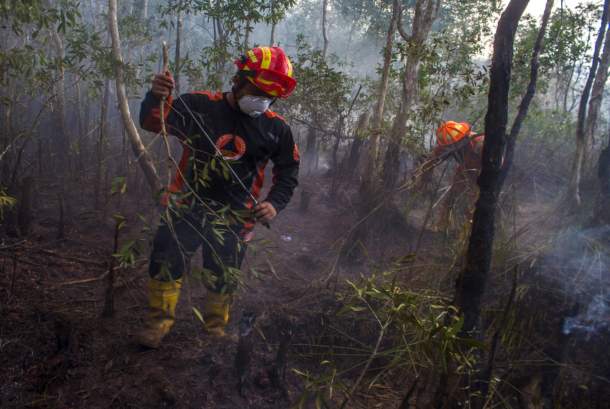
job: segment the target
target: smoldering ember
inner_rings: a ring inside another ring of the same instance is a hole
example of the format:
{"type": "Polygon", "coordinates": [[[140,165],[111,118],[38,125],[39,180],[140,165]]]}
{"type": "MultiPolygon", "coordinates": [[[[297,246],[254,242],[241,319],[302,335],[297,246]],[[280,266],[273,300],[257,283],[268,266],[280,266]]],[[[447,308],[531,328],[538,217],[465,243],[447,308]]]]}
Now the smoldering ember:
{"type": "Polygon", "coordinates": [[[610,0],[20,0],[0,0],[0,323],[0,408],[411,409],[608,409],[610,405],[610,97],[607,85],[610,66],[610,0]]]}

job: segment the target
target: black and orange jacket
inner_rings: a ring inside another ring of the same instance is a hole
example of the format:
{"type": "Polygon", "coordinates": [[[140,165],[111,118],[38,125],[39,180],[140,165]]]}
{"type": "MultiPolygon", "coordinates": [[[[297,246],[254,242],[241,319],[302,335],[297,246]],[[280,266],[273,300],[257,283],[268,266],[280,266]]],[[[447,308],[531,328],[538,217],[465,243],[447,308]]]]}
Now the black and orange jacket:
{"type": "MultiPolygon", "coordinates": [[[[217,151],[204,134],[204,130],[245,185],[257,200],[263,185],[264,171],[269,159],[273,164],[273,184],[266,198],[279,212],[286,207],[298,183],[299,153],[290,128],[281,116],[270,110],[255,119],[231,107],[223,93],[202,91],[184,94],[175,99],[168,98],[164,108],[165,120],[168,132],[179,138],[183,146],[183,154],[175,180],[170,187],[170,191],[188,191],[187,187],[196,186],[196,194],[203,200],[237,209],[248,209],[254,205],[251,197],[234,177],[212,160],[217,151]]],[[[141,104],[140,123],[142,128],[152,132],[161,132],[160,112],[160,101],[149,91],[141,104]]]]}
{"type": "MultiPolygon", "coordinates": [[[[484,135],[480,134],[470,136],[468,142],[461,148],[452,153],[450,156],[454,158],[458,165],[456,172],[466,172],[472,175],[475,181],[481,169],[482,153],[484,141],[484,135]]],[[[440,145],[434,149],[433,156],[441,156],[446,150],[456,149],[451,145],[442,146],[440,145]]]]}

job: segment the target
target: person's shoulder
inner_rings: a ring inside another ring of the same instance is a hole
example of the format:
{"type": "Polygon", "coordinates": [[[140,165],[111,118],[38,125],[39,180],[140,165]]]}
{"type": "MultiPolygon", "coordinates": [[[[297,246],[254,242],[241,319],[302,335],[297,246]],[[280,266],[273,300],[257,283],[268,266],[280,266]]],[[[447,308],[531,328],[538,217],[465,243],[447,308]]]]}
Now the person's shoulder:
{"type": "Polygon", "coordinates": [[[214,109],[215,106],[222,101],[224,97],[222,92],[216,91],[198,90],[196,91],[191,91],[180,95],[178,98],[174,99],[174,106],[176,106],[179,110],[183,104],[187,107],[183,109],[191,109],[198,112],[208,112],[214,109]]]}
{"type": "Polygon", "coordinates": [[[276,112],[271,110],[267,110],[264,114],[265,120],[273,126],[284,131],[290,131],[290,127],[284,117],[276,112]]]}
{"type": "Polygon", "coordinates": [[[210,101],[214,102],[223,100],[224,96],[222,92],[220,91],[198,90],[190,92],[192,93],[189,94],[194,96],[201,97],[202,97],[210,101]]]}

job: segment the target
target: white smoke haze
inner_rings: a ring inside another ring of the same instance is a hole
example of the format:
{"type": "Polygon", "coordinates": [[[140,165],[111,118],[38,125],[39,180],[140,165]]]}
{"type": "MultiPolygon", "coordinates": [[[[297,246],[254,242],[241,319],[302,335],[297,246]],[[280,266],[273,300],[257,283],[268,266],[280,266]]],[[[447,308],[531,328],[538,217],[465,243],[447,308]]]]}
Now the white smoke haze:
{"type": "Polygon", "coordinates": [[[583,332],[587,334],[587,338],[590,338],[594,334],[603,330],[608,330],[610,326],[610,308],[609,301],[602,295],[596,295],[587,307],[586,311],[575,316],[566,318],[563,327],[563,334],[568,335],[577,332],[583,332]]]}
{"type": "Polygon", "coordinates": [[[552,280],[558,282],[568,298],[576,300],[580,311],[574,316],[566,317],[563,326],[563,333],[567,335],[582,333],[588,338],[608,329],[610,324],[610,301],[608,297],[610,286],[610,254],[607,249],[610,241],[610,226],[603,226],[594,228],[582,229],[570,229],[561,234],[554,244],[554,250],[546,257],[550,265],[554,267],[551,271],[553,275],[552,280]]]}

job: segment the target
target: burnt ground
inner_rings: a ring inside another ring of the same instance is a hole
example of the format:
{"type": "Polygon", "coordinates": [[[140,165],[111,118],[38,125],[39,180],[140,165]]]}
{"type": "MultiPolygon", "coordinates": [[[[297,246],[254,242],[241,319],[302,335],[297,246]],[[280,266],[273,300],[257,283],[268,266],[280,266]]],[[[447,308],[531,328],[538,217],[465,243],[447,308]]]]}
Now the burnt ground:
{"type": "MultiPolygon", "coordinates": [[[[5,408],[288,408],[298,400],[307,381],[290,369],[316,373],[320,360],[302,353],[310,340],[315,338],[321,310],[335,308],[333,292],[342,280],[391,264],[412,252],[419,237],[419,229],[407,226],[398,226],[381,237],[357,263],[337,263],[341,245],[355,218],[348,195],[338,197],[333,203],[326,195],[328,179],[312,178],[304,181],[302,188],[315,193],[310,208],[305,214],[299,210],[299,190],[293,201],[268,230],[259,227],[243,267],[244,284],[235,299],[229,331],[232,336],[220,341],[211,340],[205,334],[192,309],[201,305],[205,295],[203,285],[192,278],[188,279],[179,304],[177,323],[159,350],[143,350],[133,343],[132,336],[140,326],[145,312],[147,269],[146,250],[139,256],[135,267],[119,269],[115,284],[115,315],[111,318],[102,318],[108,263],[111,258],[113,230],[111,218],[105,224],[91,211],[73,206],[64,239],[57,240],[57,213],[53,207],[45,208],[37,215],[34,229],[27,239],[10,239],[0,247],[0,362],[3,372],[0,394],[0,407],[5,408]],[[236,366],[238,322],[245,313],[255,313],[255,330],[251,338],[252,353],[246,382],[240,394],[236,366]],[[287,332],[293,333],[285,381],[276,381],[277,352],[287,332]]],[[[454,253],[440,254],[431,244],[441,239],[440,233],[427,232],[421,241],[417,262],[420,273],[403,277],[414,286],[450,286],[452,282],[446,275],[454,253]]],[[[121,205],[130,227],[120,234],[122,243],[134,238],[151,238],[135,214],[138,198],[131,198],[121,205]]],[[[421,220],[426,209],[421,209],[411,217],[421,220]]],[[[506,291],[499,291],[493,297],[505,296],[506,291]]],[[[452,245],[443,239],[445,249],[452,245]]],[[[150,208],[144,214],[155,214],[150,208]]]]}
{"type": "MultiPolygon", "coordinates": [[[[65,239],[57,239],[57,212],[54,206],[45,207],[36,217],[33,232],[25,239],[7,239],[0,253],[0,316],[0,362],[4,372],[0,393],[0,407],[5,408],[39,407],[46,408],[286,408],[298,398],[304,380],[291,371],[291,367],[307,368],[307,362],[290,353],[285,382],[274,382],[273,371],[276,366],[276,354],[287,324],[296,333],[307,333],[307,329],[299,327],[299,315],[313,314],[325,298],[331,300],[336,279],[328,280],[333,286],[323,284],[336,260],[339,244],[354,217],[346,208],[330,204],[321,185],[329,182],[322,179],[303,183],[314,195],[310,209],[304,214],[299,209],[299,194],[268,230],[259,227],[243,266],[245,282],[235,299],[229,331],[234,336],[220,341],[209,340],[191,308],[201,306],[206,293],[202,284],[189,278],[178,306],[177,323],[158,351],[144,350],[133,344],[132,336],[140,326],[145,312],[147,269],[146,250],[138,259],[135,267],[118,270],[115,285],[115,315],[111,319],[102,317],[109,259],[112,252],[113,222],[100,223],[98,215],[76,199],[66,223],[65,239]],[[256,313],[256,330],[253,336],[252,364],[243,394],[238,392],[235,362],[239,321],[244,312],[256,313]]],[[[121,232],[120,243],[134,238],[150,238],[151,233],[142,232],[143,225],[135,215],[136,200],[126,198],[121,205],[129,228],[121,232]]],[[[360,269],[350,266],[350,274],[357,275],[360,269]]]]}

